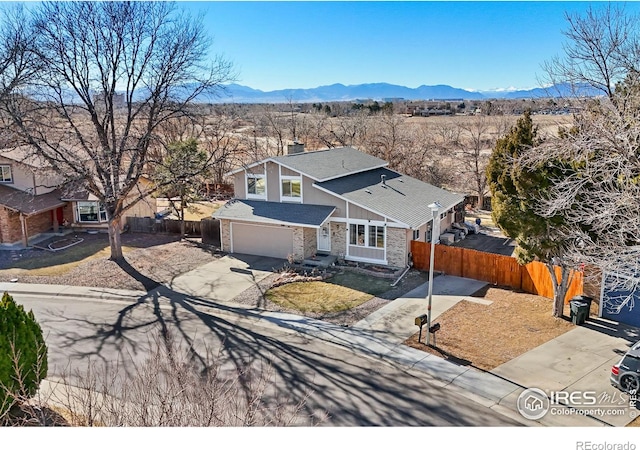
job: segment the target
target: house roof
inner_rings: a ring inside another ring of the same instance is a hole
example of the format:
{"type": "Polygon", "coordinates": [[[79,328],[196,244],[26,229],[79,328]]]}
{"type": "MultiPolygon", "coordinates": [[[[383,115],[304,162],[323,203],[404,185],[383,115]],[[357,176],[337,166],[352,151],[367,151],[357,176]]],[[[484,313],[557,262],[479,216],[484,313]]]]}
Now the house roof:
{"type": "Polygon", "coordinates": [[[286,167],[304,174],[317,181],[326,181],[332,179],[381,167],[387,166],[388,162],[376,157],[367,154],[351,147],[343,147],[330,149],[298,153],[270,158],[272,160],[286,167]]]}
{"type": "Polygon", "coordinates": [[[94,202],[100,200],[95,195],[82,188],[72,191],[66,190],[62,198],[66,201],[92,201],[94,202]]]}
{"type": "Polygon", "coordinates": [[[288,203],[271,202],[256,200],[235,199],[228,202],[213,214],[213,218],[224,219],[232,219],[264,223],[318,227],[328,219],[335,209],[333,206],[312,205],[308,204],[288,203]]]}
{"type": "MultiPolygon", "coordinates": [[[[267,161],[271,161],[303,174],[317,181],[324,181],[381,167],[387,166],[388,162],[350,147],[337,148],[303,152],[267,158],[252,164],[246,167],[254,167],[267,161]]],[[[237,173],[245,169],[244,167],[227,173],[228,175],[237,173]]]]}
{"type": "Polygon", "coordinates": [[[34,196],[27,192],[21,191],[4,185],[0,185],[0,205],[28,216],[47,211],[65,205],[65,202],[60,199],[61,194],[57,189],[48,193],[34,196]]]}
{"type": "Polygon", "coordinates": [[[21,147],[9,148],[4,148],[0,149],[0,156],[36,169],[51,168],[50,164],[43,158],[35,153],[31,147],[25,146],[19,146],[21,147]]]}
{"type": "Polygon", "coordinates": [[[450,192],[413,178],[385,168],[376,169],[324,182],[313,184],[318,188],[337,195],[353,203],[392,219],[396,220],[412,228],[416,228],[432,220],[433,214],[428,205],[437,201],[443,206],[442,211],[448,209],[464,200],[464,195],[450,192]],[[386,177],[385,184],[382,183],[382,175],[386,177]]]}

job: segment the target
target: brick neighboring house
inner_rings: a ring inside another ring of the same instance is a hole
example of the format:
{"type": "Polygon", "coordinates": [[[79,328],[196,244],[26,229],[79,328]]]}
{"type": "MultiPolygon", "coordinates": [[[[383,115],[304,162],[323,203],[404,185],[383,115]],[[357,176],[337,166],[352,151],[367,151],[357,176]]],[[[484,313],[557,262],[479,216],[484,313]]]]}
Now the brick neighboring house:
{"type": "Polygon", "coordinates": [[[224,251],[285,258],[308,258],[318,253],[334,254],[347,260],[401,267],[408,265],[411,240],[431,241],[433,214],[428,205],[437,201],[442,205],[440,212],[440,230],[445,230],[455,221],[464,221],[461,213],[464,195],[449,192],[389,169],[387,162],[349,147],[306,152],[301,144],[290,145],[288,155],[267,158],[226,174],[233,177],[236,198],[228,202],[213,215],[221,221],[221,244],[224,251]]]}
{"type": "Polygon", "coordinates": [[[24,150],[16,149],[9,151],[4,150],[0,154],[0,243],[22,243],[26,248],[30,239],[42,233],[52,231],[57,232],[60,225],[66,220],[71,222],[73,218],[71,207],[65,202],[61,200],[61,192],[57,189],[60,179],[35,157],[28,155],[24,150]]]}
{"type": "MultiPolygon", "coordinates": [[[[43,233],[58,233],[63,225],[77,227],[106,228],[106,215],[96,199],[86,194],[73,195],[71,199],[61,187],[62,177],[56,174],[42,161],[25,150],[20,148],[12,150],[0,150],[0,244],[21,244],[26,248],[32,239],[43,233]]],[[[153,217],[156,211],[155,199],[147,198],[128,211],[125,216],[134,216],[153,217]]]]}

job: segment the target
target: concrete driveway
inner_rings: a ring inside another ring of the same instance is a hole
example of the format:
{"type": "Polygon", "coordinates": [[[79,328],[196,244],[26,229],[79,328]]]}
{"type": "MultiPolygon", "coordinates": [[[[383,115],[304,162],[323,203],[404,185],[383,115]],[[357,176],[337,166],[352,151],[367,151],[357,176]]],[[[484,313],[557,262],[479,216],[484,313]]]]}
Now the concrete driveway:
{"type": "Polygon", "coordinates": [[[190,295],[223,302],[231,300],[245,290],[253,286],[276,270],[282,268],[286,261],[281,259],[251,255],[234,254],[225,256],[215,261],[203,265],[191,271],[176,277],[168,286],[173,290],[190,295]]]}
{"type": "MultiPolygon", "coordinates": [[[[603,319],[592,317],[584,324],[497,367],[490,372],[526,387],[543,389],[547,393],[553,391],[578,392],[593,391],[597,398],[597,405],[585,407],[592,409],[598,407],[605,409],[616,409],[622,401],[624,407],[629,405],[625,397],[621,397],[621,392],[610,385],[609,379],[611,368],[629,348],[632,344],[640,339],[640,329],[635,328],[603,319]]],[[[597,418],[613,426],[624,426],[634,418],[638,411],[629,411],[622,416],[606,415],[597,418]]]]}
{"type": "MultiPolygon", "coordinates": [[[[399,343],[405,340],[417,332],[418,328],[415,324],[415,317],[427,313],[428,301],[428,283],[425,283],[401,297],[394,300],[354,325],[357,328],[388,333],[389,337],[399,343]]],[[[468,297],[488,284],[484,282],[460,277],[440,275],[435,277],[433,281],[432,310],[432,323],[443,312],[462,300],[477,301],[485,303],[485,300],[468,297]]]]}

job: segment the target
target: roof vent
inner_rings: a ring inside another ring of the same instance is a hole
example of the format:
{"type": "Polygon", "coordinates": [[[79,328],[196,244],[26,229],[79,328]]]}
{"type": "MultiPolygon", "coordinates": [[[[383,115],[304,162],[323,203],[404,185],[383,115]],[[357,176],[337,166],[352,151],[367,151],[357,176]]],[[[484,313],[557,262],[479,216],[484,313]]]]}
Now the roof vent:
{"type": "Polygon", "coordinates": [[[381,181],[383,185],[386,185],[386,176],[387,175],[383,174],[381,176],[381,181]]]}
{"type": "Polygon", "coordinates": [[[373,194],[372,193],[369,189],[365,189],[365,192],[369,194],[373,194]]]}

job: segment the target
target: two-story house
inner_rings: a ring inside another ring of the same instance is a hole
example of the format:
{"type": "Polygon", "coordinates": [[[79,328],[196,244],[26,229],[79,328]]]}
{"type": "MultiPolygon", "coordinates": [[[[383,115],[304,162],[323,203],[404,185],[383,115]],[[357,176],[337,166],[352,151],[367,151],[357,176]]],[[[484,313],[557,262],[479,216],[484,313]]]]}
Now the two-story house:
{"type": "MultiPolygon", "coordinates": [[[[106,212],[95,197],[83,191],[70,191],[61,185],[63,178],[54,172],[45,161],[34,155],[28,149],[17,148],[10,150],[1,150],[0,155],[0,244],[21,244],[25,248],[33,238],[44,233],[52,232],[57,233],[62,225],[94,229],[107,227],[106,212]]],[[[139,202],[126,212],[125,216],[153,217],[156,211],[155,199],[149,197],[139,202]]],[[[140,183],[149,183],[142,179],[140,183]]]]}
{"type": "Polygon", "coordinates": [[[347,260],[401,267],[408,265],[411,240],[430,241],[433,217],[429,204],[438,201],[442,206],[439,216],[441,221],[440,230],[446,230],[455,220],[463,221],[462,215],[455,216],[455,211],[460,211],[465,196],[444,190],[389,169],[387,162],[349,147],[306,152],[302,144],[290,145],[288,155],[266,158],[229,173],[233,178],[236,198],[221,207],[214,215],[221,222],[221,243],[223,251],[286,258],[292,256],[297,259],[307,258],[319,253],[334,254],[347,260]]]}
{"type": "Polygon", "coordinates": [[[73,213],[70,205],[61,199],[61,193],[57,188],[61,178],[47,168],[47,165],[23,149],[19,148],[12,150],[3,150],[0,154],[0,244],[7,243],[12,244],[21,242],[25,247],[29,244],[29,239],[49,230],[58,231],[58,227],[65,221],[69,222],[73,221],[73,213]]]}

